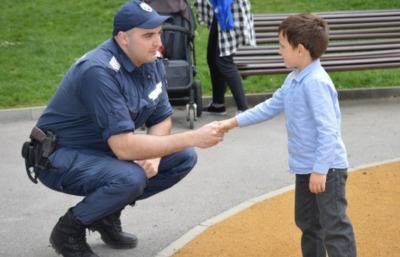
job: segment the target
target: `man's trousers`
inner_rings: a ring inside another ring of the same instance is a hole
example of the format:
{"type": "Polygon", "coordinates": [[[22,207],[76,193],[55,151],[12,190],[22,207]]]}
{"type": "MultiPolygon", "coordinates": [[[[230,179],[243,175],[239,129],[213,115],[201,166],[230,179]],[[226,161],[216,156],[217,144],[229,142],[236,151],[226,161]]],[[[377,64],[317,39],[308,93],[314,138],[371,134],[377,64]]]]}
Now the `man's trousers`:
{"type": "Polygon", "coordinates": [[[67,148],[61,148],[52,154],[49,158],[52,168],[45,170],[38,170],[38,177],[41,182],[48,187],[54,190],[73,195],[86,197],[74,207],[72,211],[75,218],[79,220],[84,224],[89,224],[108,216],[117,211],[121,210],[127,205],[132,204],[137,200],[144,199],[171,187],[185,177],[192,169],[197,161],[197,155],[193,148],[189,148],[185,150],[163,157],[160,163],[157,176],[148,179],[144,170],[137,164],[131,161],[127,161],[119,160],[111,153],[90,149],[77,149],[65,147],[67,148]]]}

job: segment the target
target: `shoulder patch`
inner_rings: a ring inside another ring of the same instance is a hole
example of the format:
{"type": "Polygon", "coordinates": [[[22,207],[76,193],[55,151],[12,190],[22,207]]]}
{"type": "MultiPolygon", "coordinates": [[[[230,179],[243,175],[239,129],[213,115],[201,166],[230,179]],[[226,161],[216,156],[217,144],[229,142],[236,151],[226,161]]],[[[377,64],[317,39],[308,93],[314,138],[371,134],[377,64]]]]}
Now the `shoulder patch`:
{"type": "Polygon", "coordinates": [[[76,63],[80,63],[82,61],[86,58],[87,54],[85,54],[79,58],[76,62],[76,63]]]}
{"type": "Polygon", "coordinates": [[[110,68],[116,72],[118,72],[119,71],[121,66],[117,59],[116,60],[115,56],[113,56],[110,61],[108,65],[108,68],[110,68]]]}

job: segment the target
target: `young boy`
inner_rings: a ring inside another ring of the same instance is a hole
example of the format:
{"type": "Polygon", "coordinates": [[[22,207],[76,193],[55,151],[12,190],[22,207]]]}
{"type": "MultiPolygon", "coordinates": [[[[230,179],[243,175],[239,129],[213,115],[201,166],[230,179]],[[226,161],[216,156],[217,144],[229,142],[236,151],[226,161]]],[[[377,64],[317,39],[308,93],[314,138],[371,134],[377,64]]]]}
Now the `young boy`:
{"type": "Polygon", "coordinates": [[[287,68],[296,68],[287,77],[282,87],[274,93],[272,98],[233,118],[219,122],[222,130],[229,130],[239,126],[244,127],[268,120],[285,111],[285,121],[288,134],[288,143],[290,172],[296,174],[295,211],[295,218],[296,224],[302,231],[301,245],[303,256],[308,257],[325,257],[327,252],[330,257],[342,256],[351,257],[356,256],[356,245],[352,225],[346,213],[347,201],[345,197],[345,187],[348,163],[346,150],[341,137],[341,117],[337,93],[333,83],[321,64],[319,59],[326,50],[329,40],[329,28],[325,21],[314,14],[304,13],[287,17],[279,26],[279,40],[280,46],[279,53],[282,57],[287,68]]]}

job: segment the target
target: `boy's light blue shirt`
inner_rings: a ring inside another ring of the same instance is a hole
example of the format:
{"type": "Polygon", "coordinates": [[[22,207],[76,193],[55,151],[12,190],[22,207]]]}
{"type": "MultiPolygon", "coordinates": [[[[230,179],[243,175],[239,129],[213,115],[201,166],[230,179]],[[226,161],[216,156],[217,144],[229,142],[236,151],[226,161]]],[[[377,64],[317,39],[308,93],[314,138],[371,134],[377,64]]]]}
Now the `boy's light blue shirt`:
{"type": "Polygon", "coordinates": [[[321,65],[319,59],[307,66],[304,70],[299,73],[297,69],[290,73],[284,82],[283,86],[273,94],[272,98],[237,116],[235,116],[240,128],[268,120],[285,111],[285,121],[288,134],[289,166],[291,173],[300,174],[308,174],[315,172],[322,174],[326,174],[330,168],[348,168],[347,153],[341,137],[341,117],[337,93],[333,83],[329,76],[321,65]]]}

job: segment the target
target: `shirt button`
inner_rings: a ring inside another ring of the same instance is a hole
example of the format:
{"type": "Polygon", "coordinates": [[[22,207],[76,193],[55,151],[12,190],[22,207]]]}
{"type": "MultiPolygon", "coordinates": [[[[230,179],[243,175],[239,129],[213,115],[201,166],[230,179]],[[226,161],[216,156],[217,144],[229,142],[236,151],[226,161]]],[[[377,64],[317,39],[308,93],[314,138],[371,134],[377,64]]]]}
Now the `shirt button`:
{"type": "Polygon", "coordinates": [[[150,75],[146,76],[149,78],[147,79],[150,79],[150,75]]]}

